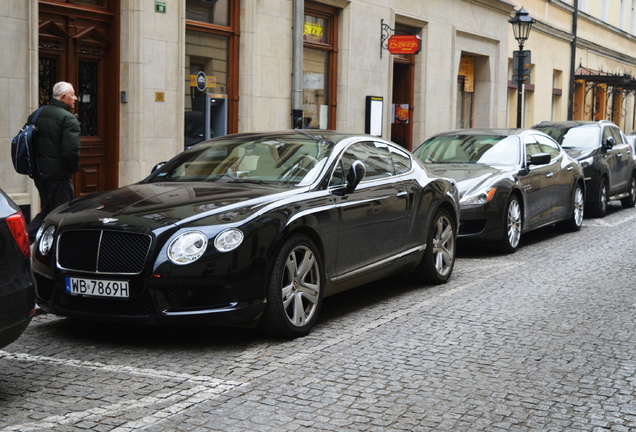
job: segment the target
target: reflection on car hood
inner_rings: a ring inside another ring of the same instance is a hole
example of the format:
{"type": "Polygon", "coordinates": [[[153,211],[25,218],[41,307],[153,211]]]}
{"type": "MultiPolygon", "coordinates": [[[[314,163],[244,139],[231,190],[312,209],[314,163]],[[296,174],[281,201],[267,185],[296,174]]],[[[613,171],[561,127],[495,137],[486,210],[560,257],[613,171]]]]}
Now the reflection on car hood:
{"type": "Polygon", "coordinates": [[[564,151],[571,157],[578,160],[582,160],[587,158],[591,156],[597,150],[595,149],[590,149],[570,148],[563,148],[564,151]]]}
{"type": "Polygon", "coordinates": [[[68,207],[59,209],[59,216],[64,217],[64,224],[88,224],[103,225],[114,223],[119,226],[126,225],[137,228],[142,227],[152,229],[168,225],[177,225],[186,224],[205,217],[216,215],[218,223],[227,223],[250,214],[256,209],[282,196],[295,193],[287,188],[256,184],[204,183],[149,183],[132,185],[111,191],[92,195],[72,201],[68,207]],[[104,222],[104,218],[111,218],[111,222],[104,222]]]}
{"type": "Polygon", "coordinates": [[[466,194],[491,184],[504,173],[513,171],[514,167],[506,166],[496,166],[481,164],[441,164],[427,163],[426,167],[433,173],[454,179],[457,183],[460,197],[462,197],[466,194]]]}

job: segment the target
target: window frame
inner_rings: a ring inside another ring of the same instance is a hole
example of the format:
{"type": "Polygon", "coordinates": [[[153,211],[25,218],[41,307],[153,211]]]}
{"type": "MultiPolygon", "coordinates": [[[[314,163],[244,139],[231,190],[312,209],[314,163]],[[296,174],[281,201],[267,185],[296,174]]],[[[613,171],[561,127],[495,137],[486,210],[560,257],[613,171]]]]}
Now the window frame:
{"type": "Polygon", "coordinates": [[[305,1],[304,10],[304,16],[308,15],[314,17],[326,20],[328,24],[327,39],[327,43],[321,43],[306,41],[303,40],[303,48],[306,49],[318,50],[326,52],[328,57],[328,76],[326,80],[326,92],[328,111],[327,128],[332,130],[336,129],[337,90],[337,65],[338,59],[337,55],[338,51],[338,9],[334,7],[310,1],[305,1]]]}

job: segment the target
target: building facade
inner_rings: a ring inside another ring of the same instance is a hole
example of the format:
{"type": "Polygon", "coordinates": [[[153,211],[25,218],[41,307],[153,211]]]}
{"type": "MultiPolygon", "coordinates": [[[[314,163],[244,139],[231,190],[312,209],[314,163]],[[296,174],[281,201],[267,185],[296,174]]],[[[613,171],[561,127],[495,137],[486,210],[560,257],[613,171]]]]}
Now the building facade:
{"type": "MultiPolygon", "coordinates": [[[[531,51],[531,79],[524,91],[523,111],[524,115],[523,126],[529,127],[543,120],[610,120],[617,124],[627,133],[635,129],[636,55],[636,0],[566,0],[562,1],[528,0],[522,5],[536,21],[524,48],[531,51]]],[[[515,125],[517,87],[511,82],[509,86],[509,97],[508,124],[515,125]]],[[[512,50],[517,49],[517,43],[510,33],[509,44],[512,50]]],[[[512,59],[509,59],[509,71],[513,70],[512,59]]]]}
{"type": "MultiPolygon", "coordinates": [[[[53,83],[62,79],[74,85],[79,99],[76,112],[82,126],[82,170],[73,178],[77,196],[143,180],[157,162],[164,161],[198,140],[230,133],[303,127],[370,133],[392,139],[410,150],[434,133],[459,127],[514,126],[518,92],[512,80],[512,52],[517,48],[509,21],[521,6],[505,0],[209,0],[7,0],[0,3],[0,27],[5,55],[0,56],[0,85],[8,113],[0,121],[0,131],[8,155],[11,138],[23,124],[28,114],[48,101],[53,83]]],[[[612,77],[624,80],[636,69],[633,0],[527,0],[523,6],[536,21],[525,48],[532,51],[531,77],[523,92],[524,126],[543,120],[566,119],[572,106],[575,118],[611,118],[629,132],[634,125],[634,99],[632,91],[609,82],[612,77]],[[576,33],[573,29],[573,17],[578,16],[576,33]],[[578,66],[571,72],[572,57],[578,66]]],[[[0,169],[1,187],[28,212],[39,204],[31,179],[15,175],[8,160],[0,169]]]]}

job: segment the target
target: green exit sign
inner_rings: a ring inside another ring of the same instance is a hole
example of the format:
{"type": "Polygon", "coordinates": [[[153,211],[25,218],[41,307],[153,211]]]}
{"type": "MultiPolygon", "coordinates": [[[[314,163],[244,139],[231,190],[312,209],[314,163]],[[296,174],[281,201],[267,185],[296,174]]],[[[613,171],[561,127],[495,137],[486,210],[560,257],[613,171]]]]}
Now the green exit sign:
{"type": "Polygon", "coordinates": [[[158,13],[166,13],[166,2],[164,1],[155,1],[155,12],[158,13]]]}

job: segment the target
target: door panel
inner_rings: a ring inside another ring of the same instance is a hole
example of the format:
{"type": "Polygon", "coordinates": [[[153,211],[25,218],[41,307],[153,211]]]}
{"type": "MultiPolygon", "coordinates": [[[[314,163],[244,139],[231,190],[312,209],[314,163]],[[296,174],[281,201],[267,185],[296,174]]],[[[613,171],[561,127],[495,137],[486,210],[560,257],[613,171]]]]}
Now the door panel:
{"type": "Polygon", "coordinates": [[[343,184],[349,169],[356,160],[365,164],[366,171],[365,176],[354,192],[343,196],[334,195],[339,220],[337,258],[337,274],[343,275],[370,265],[380,265],[378,261],[386,260],[381,265],[389,265],[401,249],[407,221],[406,217],[407,203],[405,189],[399,177],[395,176],[391,156],[386,145],[372,142],[359,142],[350,146],[341,158],[332,180],[332,185],[337,186],[343,184]]]}
{"type": "MultiPolygon", "coordinates": [[[[525,211],[524,226],[524,230],[546,223],[551,218],[553,197],[554,173],[558,168],[558,163],[553,163],[545,165],[533,165],[529,166],[527,175],[520,176],[519,180],[521,184],[525,199],[524,213],[525,211]]],[[[526,157],[528,161],[530,155],[542,153],[540,145],[529,135],[525,144],[526,157]]]]}

